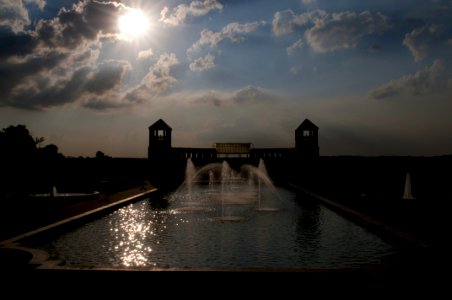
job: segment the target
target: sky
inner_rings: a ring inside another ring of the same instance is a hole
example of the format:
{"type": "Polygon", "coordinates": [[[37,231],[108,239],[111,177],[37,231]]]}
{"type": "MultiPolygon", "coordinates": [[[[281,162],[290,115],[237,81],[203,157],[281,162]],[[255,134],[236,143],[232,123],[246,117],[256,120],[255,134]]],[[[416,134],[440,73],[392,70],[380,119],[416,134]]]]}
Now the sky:
{"type": "Polygon", "coordinates": [[[0,129],[24,123],[34,137],[45,137],[44,144],[55,144],[65,156],[94,156],[97,150],[114,157],[147,157],[148,127],[161,118],[173,129],[172,147],[211,147],[214,142],[252,142],[256,148],[279,147],[294,147],[294,131],[306,117],[319,127],[320,155],[452,155],[452,0],[340,0],[253,0],[141,1],[0,0],[0,129]],[[132,11],[141,13],[125,20],[132,11]]]}

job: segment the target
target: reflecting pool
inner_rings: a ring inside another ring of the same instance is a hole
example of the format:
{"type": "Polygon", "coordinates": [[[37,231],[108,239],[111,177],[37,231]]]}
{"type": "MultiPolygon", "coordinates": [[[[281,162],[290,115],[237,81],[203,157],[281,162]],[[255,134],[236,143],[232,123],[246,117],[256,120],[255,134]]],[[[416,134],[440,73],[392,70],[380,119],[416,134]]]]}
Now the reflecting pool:
{"type": "Polygon", "coordinates": [[[207,184],[190,186],[189,192],[179,190],[167,196],[167,204],[163,208],[155,207],[153,199],[146,199],[124,207],[106,216],[57,237],[47,244],[39,246],[48,250],[53,259],[63,260],[68,265],[85,265],[117,267],[138,267],[142,266],[164,268],[213,268],[217,269],[228,268],[357,268],[367,264],[378,263],[381,257],[393,252],[393,248],[378,237],[319,204],[308,201],[290,190],[279,187],[269,187],[238,182],[227,184],[207,184]]]}

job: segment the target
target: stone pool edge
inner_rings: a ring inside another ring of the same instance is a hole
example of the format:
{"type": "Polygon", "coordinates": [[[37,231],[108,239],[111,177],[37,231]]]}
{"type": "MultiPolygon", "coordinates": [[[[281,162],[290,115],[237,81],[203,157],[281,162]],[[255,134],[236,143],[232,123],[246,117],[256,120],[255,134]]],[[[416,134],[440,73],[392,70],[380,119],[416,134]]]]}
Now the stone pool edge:
{"type": "Polygon", "coordinates": [[[46,251],[34,248],[28,247],[21,243],[25,240],[43,234],[47,234],[63,227],[71,226],[86,222],[91,219],[92,219],[126,205],[137,201],[157,191],[158,189],[154,187],[150,187],[150,189],[146,189],[142,192],[133,194],[120,199],[113,202],[79,214],[41,227],[0,242],[0,249],[6,249],[29,252],[32,256],[31,261],[28,261],[27,266],[32,269],[37,268],[52,268],[57,267],[58,262],[49,260],[49,255],[46,251]]]}
{"type": "Polygon", "coordinates": [[[343,205],[319,195],[306,189],[291,183],[287,185],[292,189],[300,193],[310,196],[323,205],[344,216],[348,219],[374,232],[378,235],[388,239],[394,243],[416,248],[423,249],[429,248],[429,245],[424,241],[411,234],[405,232],[396,227],[390,225],[343,205]]]}
{"type": "MultiPolygon", "coordinates": [[[[111,203],[74,216],[28,232],[14,237],[10,239],[0,242],[0,248],[6,248],[14,250],[27,252],[32,255],[32,259],[27,263],[27,269],[39,270],[76,272],[91,271],[98,273],[124,273],[129,273],[135,271],[140,273],[145,272],[158,272],[183,273],[196,271],[197,272],[270,272],[295,272],[319,274],[329,273],[338,274],[371,274],[380,276],[395,271],[392,267],[388,270],[384,266],[378,265],[371,265],[356,269],[272,269],[250,268],[220,269],[200,268],[196,269],[188,268],[161,268],[157,267],[135,268],[95,266],[88,266],[68,265],[56,260],[49,260],[49,256],[46,251],[29,247],[22,244],[25,240],[41,234],[50,234],[59,228],[63,228],[76,225],[105,214],[118,208],[137,201],[157,191],[157,188],[152,188],[115,201],[111,203]]],[[[379,235],[394,241],[398,244],[403,244],[407,245],[411,248],[428,248],[428,246],[420,240],[413,236],[409,235],[394,227],[379,221],[359,212],[293,184],[288,183],[288,186],[295,191],[309,196],[327,207],[343,215],[348,219],[362,226],[379,235]]]]}

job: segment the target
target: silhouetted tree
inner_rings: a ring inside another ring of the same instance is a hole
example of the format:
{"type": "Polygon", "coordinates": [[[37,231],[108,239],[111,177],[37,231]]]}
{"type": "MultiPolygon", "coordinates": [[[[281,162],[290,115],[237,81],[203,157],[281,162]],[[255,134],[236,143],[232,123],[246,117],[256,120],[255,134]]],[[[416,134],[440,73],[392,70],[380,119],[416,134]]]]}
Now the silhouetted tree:
{"type": "Polygon", "coordinates": [[[64,156],[58,152],[58,147],[53,144],[49,144],[42,148],[39,148],[38,151],[37,168],[40,174],[39,178],[37,180],[41,188],[45,187],[46,191],[53,188],[52,187],[60,184],[60,182],[64,176],[64,156]]]}
{"type": "Polygon", "coordinates": [[[38,137],[40,138],[35,138],[35,143],[38,147],[39,145],[39,144],[43,143],[45,140],[45,138],[43,137],[38,137]]]}
{"type": "Polygon", "coordinates": [[[35,141],[29,132],[25,125],[18,125],[16,126],[10,126],[7,128],[2,130],[0,134],[0,154],[2,158],[6,160],[20,160],[30,158],[34,156],[37,150],[35,141]]]}
{"type": "Polygon", "coordinates": [[[101,151],[97,151],[96,153],[96,157],[97,159],[101,159],[105,158],[105,154],[101,151]]]}
{"type": "Polygon", "coordinates": [[[4,129],[0,133],[0,164],[2,168],[0,172],[0,180],[4,185],[0,190],[4,192],[19,194],[27,193],[27,190],[33,181],[33,172],[37,154],[37,149],[35,141],[28,130],[24,125],[19,125],[15,126],[10,126],[4,129]]]}
{"type": "Polygon", "coordinates": [[[46,159],[50,159],[57,158],[58,156],[58,148],[57,146],[53,144],[48,144],[50,145],[46,145],[44,148],[40,148],[39,151],[45,160],[46,159]]]}

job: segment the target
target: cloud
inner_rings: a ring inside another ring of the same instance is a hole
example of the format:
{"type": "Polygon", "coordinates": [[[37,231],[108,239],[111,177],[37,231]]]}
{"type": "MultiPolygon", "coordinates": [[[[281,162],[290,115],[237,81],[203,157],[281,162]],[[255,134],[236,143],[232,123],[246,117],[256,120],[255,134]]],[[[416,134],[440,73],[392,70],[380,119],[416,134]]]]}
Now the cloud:
{"type": "Polygon", "coordinates": [[[149,49],[141,51],[138,54],[138,59],[142,59],[144,60],[149,58],[153,56],[154,54],[152,49],[150,47],[149,49]]]}
{"type": "Polygon", "coordinates": [[[173,84],[177,82],[176,78],[171,75],[172,68],[180,63],[175,54],[173,53],[165,53],[161,55],[156,63],[150,67],[148,74],[144,77],[140,84],[125,95],[126,100],[131,103],[140,103],[148,100],[157,94],[161,94],[167,91],[173,84]]]}
{"type": "Polygon", "coordinates": [[[202,30],[200,39],[193,44],[191,48],[188,49],[188,53],[190,53],[200,49],[203,45],[209,45],[213,47],[217,45],[225,39],[229,39],[231,42],[238,43],[244,41],[245,39],[242,34],[251,32],[255,30],[261,26],[265,25],[264,20],[259,22],[254,22],[241,24],[236,22],[227,24],[221,31],[215,32],[205,29],[202,30]]]}
{"type": "Polygon", "coordinates": [[[174,53],[167,53],[160,55],[159,59],[154,65],[150,67],[149,73],[147,74],[143,80],[143,83],[152,91],[156,93],[162,93],[166,91],[171,85],[177,81],[175,78],[170,75],[171,69],[174,66],[179,64],[179,61],[174,53]]]}
{"type": "Polygon", "coordinates": [[[208,14],[211,10],[222,10],[223,6],[221,3],[215,0],[206,0],[204,1],[192,1],[189,5],[185,4],[181,4],[174,8],[171,13],[169,7],[165,6],[160,13],[161,17],[159,21],[169,25],[176,26],[184,23],[188,16],[200,16],[208,14]]]}
{"type": "Polygon", "coordinates": [[[46,0],[25,0],[25,3],[29,3],[34,4],[42,11],[44,8],[46,4],[46,0]]]}
{"type": "Polygon", "coordinates": [[[23,66],[16,65],[11,72],[20,71],[11,79],[15,84],[9,89],[0,86],[1,90],[8,93],[7,101],[1,104],[26,109],[39,109],[57,106],[77,101],[81,103],[87,101],[91,98],[104,99],[105,102],[112,101],[112,94],[120,94],[120,88],[124,75],[131,68],[129,62],[119,61],[106,61],[98,66],[91,66],[87,65],[73,70],[61,70],[53,71],[53,66],[58,64],[62,61],[68,61],[68,57],[61,55],[56,55],[53,57],[36,59],[36,61],[27,61],[23,66]],[[26,69],[31,65],[36,68],[35,74],[28,73],[24,78],[19,78],[22,70],[26,69]],[[66,73],[60,75],[58,71],[66,73]]]}
{"type": "Polygon", "coordinates": [[[437,77],[444,67],[442,61],[438,60],[435,60],[430,67],[423,70],[418,71],[414,74],[405,75],[399,79],[391,81],[387,83],[375,88],[370,91],[368,96],[373,99],[381,99],[394,97],[403,94],[414,95],[418,95],[427,92],[432,86],[435,82],[437,77]]]}
{"type": "Polygon", "coordinates": [[[277,101],[277,97],[269,91],[263,88],[258,86],[248,85],[235,90],[225,92],[217,91],[210,91],[199,94],[195,94],[191,93],[189,97],[191,103],[200,104],[211,104],[218,107],[222,106],[233,105],[242,105],[249,104],[254,105],[277,101]]]}
{"type": "MultiPolygon", "coordinates": [[[[0,81],[0,106],[8,106],[26,109],[43,109],[73,103],[94,109],[122,107],[132,103],[124,96],[128,93],[123,91],[125,74],[132,69],[128,62],[117,60],[106,60],[98,62],[103,39],[119,39],[117,18],[128,7],[116,2],[94,1],[80,1],[69,8],[61,8],[55,18],[38,20],[33,26],[25,31],[15,32],[11,26],[0,27],[0,60],[0,77],[9,79],[0,81]]],[[[157,63],[145,79],[154,91],[165,90],[174,79],[166,72],[165,56],[157,63]]],[[[43,9],[46,1],[14,1],[0,0],[0,12],[5,12],[5,6],[16,14],[24,26],[28,23],[25,12],[20,9],[26,4],[32,3],[43,9]]],[[[151,49],[138,54],[142,57],[151,55],[151,49]]]]}
{"type": "Polygon", "coordinates": [[[49,20],[41,20],[36,24],[35,35],[40,41],[42,46],[58,48],[72,49],[85,46],[90,42],[96,41],[100,38],[105,37],[119,37],[117,20],[122,10],[127,9],[124,5],[114,2],[80,1],[69,9],[62,8],[59,12],[56,18],[49,20]]]}
{"type": "Polygon", "coordinates": [[[302,3],[307,5],[308,4],[312,4],[316,2],[316,0],[301,0],[302,3]]]}
{"type": "Polygon", "coordinates": [[[41,10],[46,6],[46,1],[42,0],[24,0],[26,1],[18,0],[0,0],[0,26],[5,26],[9,27],[14,33],[23,32],[25,27],[31,24],[28,11],[25,5],[28,4],[34,4],[38,6],[41,10]]]}
{"type": "Polygon", "coordinates": [[[272,23],[273,32],[276,36],[283,35],[293,32],[298,25],[300,27],[306,25],[310,22],[314,22],[319,19],[320,21],[329,15],[325,11],[321,10],[316,10],[304,13],[297,15],[290,9],[283,11],[279,11],[275,13],[272,23]]]}
{"type": "Polygon", "coordinates": [[[388,27],[388,18],[379,13],[373,14],[368,11],[365,11],[360,13],[352,12],[346,12],[334,13],[320,21],[315,22],[314,26],[305,31],[305,36],[312,49],[318,53],[332,52],[339,49],[355,48],[359,41],[359,40],[365,36],[377,32],[385,31],[388,27]]]}
{"type": "Polygon", "coordinates": [[[28,34],[20,32],[21,33],[15,33],[9,28],[0,28],[0,59],[7,59],[11,57],[16,57],[18,56],[22,57],[32,53],[37,46],[39,41],[28,34]]]}
{"type": "Polygon", "coordinates": [[[310,46],[315,52],[320,53],[332,52],[339,49],[344,49],[356,47],[360,39],[367,35],[384,31],[389,27],[388,18],[380,13],[372,13],[368,11],[364,11],[360,13],[344,11],[330,14],[322,10],[315,10],[297,15],[292,10],[276,11],[272,22],[273,28],[273,32],[276,36],[288,34],[292,32],[298,27],[303,27],[306,40],[310,46]]]}
{"type": "Polygon", "coordinates": [[[215,63],[214,62],[215,56],[211,55],[212,54],[208,54],[204,57],[202,57],[197,59],[190,64],[189,67],[191,71],[197,71],[199,72],[207,70],[215,67],[215,63]]]}
{"type": "Polygon", "coordinates": [[[127,61],[122,61],[108,60],[110,61],[105,61],[99,65],[95,71],[91,73],[85,86],[85,91],[99,95],[103,94],[108,91],[120,88],[120,85],[124,76],[126,72],[132,69],[131,65],[127,61]]]}
{"type": "Polygon", "coordinates": [[[217,107],[219,107],[223,105],[226,101],[226,99],[214,91],[209,91],[206,93],[204,93],[200,95],[195,96],[194,100],[192,101],[193,103],[202,104],[211,104],[217,107]]]}
{"type": "MultiPolygon", "coordinates": [[[[49,77],[50,71],[58,66],[68,59],[68,54],[64,53],[50,52],[45,55],[33,57],[19,63],[5,62],[0,65],[0,78],[8,78],[8,80],[0,80],[0,106],[6,106],[4,105],[26,108],[33,108],[41,105],[36,100],[34,104],[31,100],[34,93],[38,93],[40,89],[44,89],[48,85],[51,80],[49,77]],[[21,98],[23,93],[24,99],[21,98]]],[[[51,100],[48,99],[44,99],[44,104],[51,100]]]]}
{"type": "MultiPolygon", "coordinates": [[[[5,11],[5,5],[8,5],[6,12],[11,11],[15,13],[14,17],[15,23],[9,25],[10,30],[1,29],[0,34],[0,40],[8,46],[0,48],[0,57],[5,59],[15,56],[40,55],[40,53],[48,53],[49,51],[70,52],[89,47],[91,45],[99,42],[99,39],[108,37],[115,38],[119,37],[117,22],[117,18],[120,14],[122,10],[127,9],[124,5],[114,2],[81,1],[73,5],[70,9],[62,8],[55,18],[38,20],[34,28],[23,32],[17,31],[24,25],[29,24],[28,13],[22,12],[23,5],[22,1],[15,2],[7,0],[1,0],[0,4],[0,14],[5,11]],[[10,3],[17,3],[11,6],[10,3]]],[[[1,22],[9,22],[7,18],[0,18],[1,22]]],[[[32,1],[36,4],[43,3],[42,1],[32,1]]]]}
{"type": "Polygon", "coordinates": [[[439,35],[441,27],[437,25],[431,25],[429,26],[425,26],[415,29],[409,33],[406,34],[403,43],[409,50],[413,56],[415,62],[419,62],[423,60],[427,54],[428,49],[428,45],[433,39],[439,35]]]}
{"type": "Polygon", "coordinates": [[[123,98],[120,94],[113,92],[107,93],[101,96],[94,96],[90,97],[83,103],[83,107],[98,111],[110,111],[126,107],[130,105],[130,103],[126,101],[125,102],[123,98]]]}
{"type": "Polygon", "coordinates": [[[275,96],[265,89],[263,88],[249,85],[240,89],[235,92],[232,98],[236,103],[255,102],[273,101],[275,100],[275,96]]]}
{"type": "Polygon", "coordinates": [[[300,39],[298,40],[286,49],[288,55],[293,55],[297,50],[298,49],[302,49],[304,45],[303,41],[300,39]]]}

